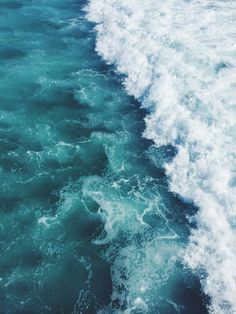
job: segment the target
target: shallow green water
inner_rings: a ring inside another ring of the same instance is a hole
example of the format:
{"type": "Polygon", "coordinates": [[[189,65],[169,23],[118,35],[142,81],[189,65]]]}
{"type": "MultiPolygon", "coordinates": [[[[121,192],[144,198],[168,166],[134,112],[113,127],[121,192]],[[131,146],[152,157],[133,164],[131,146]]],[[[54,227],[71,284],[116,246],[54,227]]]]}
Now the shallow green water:
{"type": "Polygon", "coordinates": [[[168,185],[161,165],[175,154],[170,147],[155,149],[151,143],[141,138],[144,127],[143,117],[146,113],[139,108],[139,104],[122,89],[122,79],[94,53],[94,27],[86,21],[82,9],[85,2],[72,0],[66,1],[24,0],[18,1],[1,1],[0,6],[0,168],[1,191],[0,231],[1,249],[0,272],[0,313],[101,313],[179,313],[204,313],[203,299],[196,279],[181,263],[181,251],[187,240],[189,229],[186,213],[194,213],[194,208],[183,203],[168,191],[168,185]]]}

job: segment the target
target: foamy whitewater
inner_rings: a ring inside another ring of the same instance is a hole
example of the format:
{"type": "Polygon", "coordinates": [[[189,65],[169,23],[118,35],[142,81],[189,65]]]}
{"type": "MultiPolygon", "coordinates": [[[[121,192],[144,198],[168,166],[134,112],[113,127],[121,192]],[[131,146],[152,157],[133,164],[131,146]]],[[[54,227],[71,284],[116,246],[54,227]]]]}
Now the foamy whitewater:
{"type": "Polygon", "coordinates": [[[88,18],[97,24],[97,50],[107,62],[115,64],[119,72],[126,75],[125,85],[128,92],[138,98],[150,113],[146,120],[146,130],[144,136],[154,141],[157,146],[172,144],[178,149],[178,153],[171,163],[165,165],[166,171],[170,179],[170,188],[187,200],[193,201],[199,208],[197,216],[189,219],[196,219],[198,228],[193,230],[184,257],[186,264],[199,274],[205,293],[211,297],[211,312],[216,313],[236,313],[236,157],[236,103],[236,1],[176,0],[161,1],[157,0],[118,0],[91,0],[88,7],[88,18]]]}

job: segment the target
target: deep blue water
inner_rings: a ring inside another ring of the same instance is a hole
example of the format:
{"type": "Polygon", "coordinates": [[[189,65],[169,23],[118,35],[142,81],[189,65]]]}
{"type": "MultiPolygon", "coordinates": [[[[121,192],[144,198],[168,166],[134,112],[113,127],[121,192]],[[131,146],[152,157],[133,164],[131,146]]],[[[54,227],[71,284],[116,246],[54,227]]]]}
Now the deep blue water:
{"type": "Polygon", "coordinates": [[[92,24],[88,22],[82,9],[87,1],[71,0],[20,0],[16,1],[0,1],[0,161],[0,236],[1,246],[0,275],[0,313],[188,313],[195,314],[206,313],[205,300],[196,277],[181,264],[181,251],[188,240],[190,224],[186,217],[196,212],[192,205],[185,204],[169,191],[166,177],[162,168],[163,163],[172,158],[176,152],[170,147],[156,148],[141,136],[145,127],[143,119],[146,113],[133,98],[127,95],[122,84],[123,79],[95,53],[95,35],[92,24]]]}

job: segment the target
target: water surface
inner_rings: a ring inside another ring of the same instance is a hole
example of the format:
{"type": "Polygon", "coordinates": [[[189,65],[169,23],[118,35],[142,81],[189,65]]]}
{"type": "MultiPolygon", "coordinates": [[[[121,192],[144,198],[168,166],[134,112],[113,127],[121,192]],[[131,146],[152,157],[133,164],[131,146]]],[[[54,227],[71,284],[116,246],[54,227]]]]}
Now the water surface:
{"type": "Polygon", "coordinates": [[[95,35],[92,24],[85,19],[83,8],[85,1],[73,0],[62,1],[30,0],[2,1],[0,7],[0,177],[1,183],[0,198],[0,234],[1,244],[0,277],[0,313],[192,313],[206,313],[204,297],[201,292],[198,279],[182,265],[181,253],[188,240],[190,224],[186,217],[196,211],[194,207],[185,204],[176,196],[170,193],[162,165],[173,158],[175,151],[169,146],[156,149],[150,141],[141,138],[145,127],[143,119],[146,113],[134,99],[126,94],[122,85],[123,79],[95,53],[95,35]]]}

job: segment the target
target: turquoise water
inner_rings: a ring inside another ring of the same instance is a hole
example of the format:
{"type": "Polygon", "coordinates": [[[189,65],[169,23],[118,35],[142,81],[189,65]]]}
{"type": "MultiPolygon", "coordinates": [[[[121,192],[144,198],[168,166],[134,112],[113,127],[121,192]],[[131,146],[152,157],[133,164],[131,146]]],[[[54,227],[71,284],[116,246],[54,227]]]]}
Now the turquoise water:
{"type": "Polygon", "coordinates": [[[141,136],[145,126],[143,120],[146,113],[133,98],[127,95],[122,84],[123,78],[117,75],[112,67],[106,65],[95,53],[95,35],[92,24],[86,21],[83,9],[86,1],[38,0],[14,1],[1,1],[0,6],[0,162],[1,198],[0,225],[1,249],[0,272],[0,313],[197,313],[206,313],[206,302],[197,279],[181,262],[181,253],[188,240],[190,223],[186,217],[196,212],[191,204],[185,204],[169,191],[166,177],[162,168],[163,163],[173,158],[175,151],[170,147],[156,148],[141,136]]]}

